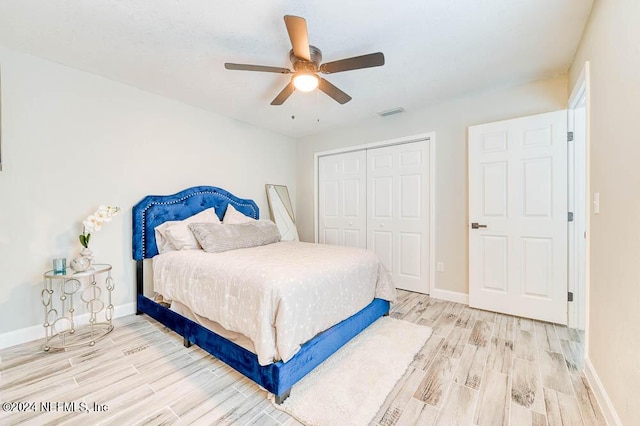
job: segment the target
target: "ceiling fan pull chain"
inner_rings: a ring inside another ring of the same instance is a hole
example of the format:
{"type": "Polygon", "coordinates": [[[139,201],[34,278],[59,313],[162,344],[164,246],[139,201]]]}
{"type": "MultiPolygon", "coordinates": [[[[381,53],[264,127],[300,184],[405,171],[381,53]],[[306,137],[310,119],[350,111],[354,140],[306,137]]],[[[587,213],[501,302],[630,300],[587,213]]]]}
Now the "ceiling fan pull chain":
{"type": "Polygon", "coordinates": [[[316,89],[316,107],[317,123],[321,122],[320,121],[319,115],[320,113],[320,108],[319,103],[320,95],[319,97],[320,90],[318,89],[316,89]]]}

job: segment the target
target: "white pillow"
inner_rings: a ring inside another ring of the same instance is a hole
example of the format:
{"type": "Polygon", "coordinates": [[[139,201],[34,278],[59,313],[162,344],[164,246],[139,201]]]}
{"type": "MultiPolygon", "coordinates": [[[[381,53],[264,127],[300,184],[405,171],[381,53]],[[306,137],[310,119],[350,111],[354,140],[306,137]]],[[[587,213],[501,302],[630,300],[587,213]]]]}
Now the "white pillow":
{"type": "Polygon", "coordinates": [[[189,223],[197,222],[200,223],[221,223],[215,212],[215,208],[210,208],[181,221],[167,221],[155,228],[156,245],[160,254],[170,251],[181,250],[197,250],[202,248],[188,226],[189,223]]]}
{"type": "Polygon", "coordinates": [[[229,203],[227,209],[224,215],[222,223],[225,224],[238,224],[252,222],[256,221],[256,219],[251,218],[238,211],[229,203]]]}

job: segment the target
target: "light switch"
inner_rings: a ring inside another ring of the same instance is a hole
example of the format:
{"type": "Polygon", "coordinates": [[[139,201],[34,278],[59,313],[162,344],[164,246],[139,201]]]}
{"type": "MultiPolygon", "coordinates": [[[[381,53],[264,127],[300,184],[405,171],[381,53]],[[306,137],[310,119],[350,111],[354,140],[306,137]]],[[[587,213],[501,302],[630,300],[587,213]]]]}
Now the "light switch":
{"type": "Polygon", "coordinates": [[[593,194],[593,213],[595,214],[599,214],[600,212],[600,196],[599,192],[597,192],[593,194]]]}

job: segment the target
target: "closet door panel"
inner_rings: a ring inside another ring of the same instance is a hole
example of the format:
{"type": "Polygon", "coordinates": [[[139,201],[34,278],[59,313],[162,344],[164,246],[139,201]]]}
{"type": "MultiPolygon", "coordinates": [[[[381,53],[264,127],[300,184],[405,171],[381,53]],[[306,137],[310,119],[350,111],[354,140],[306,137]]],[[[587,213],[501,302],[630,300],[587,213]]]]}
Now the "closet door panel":
{"type": "Polygon", "coordinates": [[[368,247],[376,252],[385,266],[391,274],[396,287],[423,293],[429,293],[429,263],[430,255],[428,251],[429,233],[429,202],[430,198],[428,181],[429,173],[429,158],[428,141],[415,142],[367,150],[368,211],[367,226],[367,239],[368,247]],[[385,235],[384,244],[382,239],[381,234],[385,235]]]}
{"type": "Polygon", "coordinates": [[[393,251],[393,232],[378,230],[374,230],[370,233],[372,234],[371,243],[369,249],[374,251],[380,260],[384,265],[392,265],[394,260],[393,251]]]}
{"type": "Polygon", "coordinates": [[[320,243],[366,248],[366,154],[363,150],[354,152],[319,157],[319,186],[318,190],[319,200],[318,210],[319,228],[318,234],[320,243]]]}
{"type": "Polygon", "coordinates": [[[421,265],[420,261],[422,257],[421,253],[422,251],[421,243],[422,235],[419,233],[411,233],[401,232],[399,236],[399,275],[409,278],[420,278],[421,274],[421,265]]]}
{"type": "Polygon", "coordinates": [[[371,216],[379,220],[388,219],[392,219],[393,215],[393,205],[389,202],[394,198],[393,191],[393,176],[382,176],[371,179],[371,183],[369,191],[369,195],[372,197],[372,209],[371,216]]]}
{"type": "Polygon", "coordinates": [[[323,232],[321,234],[320,238],[323,244],[330,244],[337,245],[339,240],[339,230],[335,228],[324,228],[323,232]]]}
{"type": "Polygon", "coordinates": [[[374,251],[391,274],[395,285],[399,288],[425,293],[429,292],[430,265],[429,240],[429,208],[430,198],[428,178],[430,174],[429,140],[319,157],[318,194],[318,238],[321,243],[361,247],[374,251]]]}

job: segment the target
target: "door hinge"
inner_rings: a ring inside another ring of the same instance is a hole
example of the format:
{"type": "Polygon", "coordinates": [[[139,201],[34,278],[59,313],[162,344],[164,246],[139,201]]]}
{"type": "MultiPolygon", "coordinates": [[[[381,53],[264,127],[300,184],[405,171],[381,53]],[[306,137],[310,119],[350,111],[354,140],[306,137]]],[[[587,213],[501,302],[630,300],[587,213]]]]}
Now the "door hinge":
{"type": "Polygon", "coordinates": [[[573,302],[574,298],[573,292],[568,292],[568,302],[573,302]]]}
{"type": "Polygon", "coordinates": [[[568,222],[573,222],[574,220],[574,213],[572,212],[568,212],[568,222]]]}
{"type": "Polygon", "coordinates": [[[574,139],[574,132],[570,131],[568,132],[567,133],[567,140],[568,142],[572,142],[574,139]]]}

